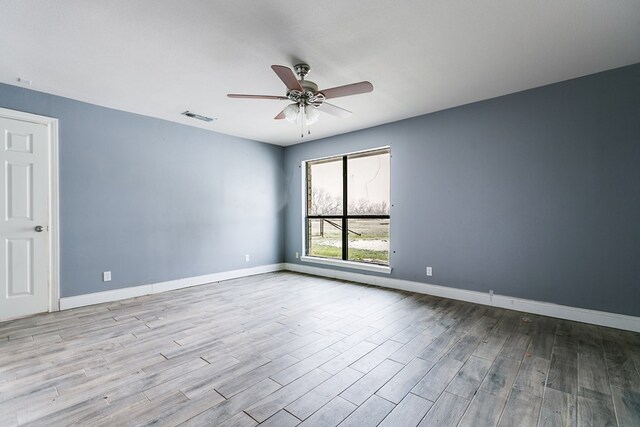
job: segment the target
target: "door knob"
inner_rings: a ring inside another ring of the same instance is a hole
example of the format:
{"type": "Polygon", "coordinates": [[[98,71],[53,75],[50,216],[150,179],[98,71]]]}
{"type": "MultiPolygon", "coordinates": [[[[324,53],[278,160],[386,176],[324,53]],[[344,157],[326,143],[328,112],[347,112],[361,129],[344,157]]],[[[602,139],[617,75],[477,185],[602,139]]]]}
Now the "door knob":
{"type": "Polygon", "coordinates": [[[44,227],[40,225],[39,225],[35,227],[35,231],[38,232],[42,232],[44,229],[44,227]]]}

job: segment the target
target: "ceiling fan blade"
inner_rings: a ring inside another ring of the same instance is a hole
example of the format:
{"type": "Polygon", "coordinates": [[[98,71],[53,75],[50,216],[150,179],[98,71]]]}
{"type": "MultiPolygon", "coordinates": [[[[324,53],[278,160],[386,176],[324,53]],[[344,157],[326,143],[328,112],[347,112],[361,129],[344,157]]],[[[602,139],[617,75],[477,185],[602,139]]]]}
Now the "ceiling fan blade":
{"type": "Polygon", "coordinates": [[[318,91],[324,95],[326,99],[330,99],[347,96],[370,92],[373,91],[373,85],[367,81],[356,83],[322,90],[318,91]]]}
{"type": "Polygon", "coordinates": [[[318,108],[320,110],[329,114],[342,118],[347,118],[351,116],[352,112],[348,110],[341,108],[327,102],[323,102],[318,108]]]}
{"type": "Polygon", "coordinates": [[[259,99],[280,100],[286,100],[289,98],[281,96],[259,95],[236,94],[228,94],[227,96],[230,98],[252,99],[259,99]]]}
{"type": "Polygon", "coordinates": [[[299,82],[298,81],[296,76],[291,69],[285,66],[279,65],[272,65],[271,67],[278,76],[289,90],[297,90],[302,92],[303,90],[299,82]]]}
{"type": "Polygon", "coordinates": [[[285,118],[285,116],[284,111],[281,111],[281,112],[273,118],[276,120],[286,119],[285,118]]]}

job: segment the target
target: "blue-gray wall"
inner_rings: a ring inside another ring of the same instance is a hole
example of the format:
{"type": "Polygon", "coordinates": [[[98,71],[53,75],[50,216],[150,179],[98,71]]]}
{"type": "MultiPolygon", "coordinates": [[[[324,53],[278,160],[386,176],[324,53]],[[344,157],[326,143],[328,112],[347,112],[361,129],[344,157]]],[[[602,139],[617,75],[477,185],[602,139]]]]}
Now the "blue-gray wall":
{"type": "Polygon", "coordinates": [[[61,262],[61,293],[64,297],[281,262],[283,258],[284,207],[283,148],[224,135],[209,131],[93,105],[12,86],[0,84],[0,107],[59,118],[61,262]],[[113,280],[106,283],[101,281],[101,272],[111,269],[113,280]],[[251,254],[251,262],[245,263],[245,254],[251,254]]]}
{"type": "Polygon", "coordinates": [[[286,261],[296,263],[295,252],[301,252],[301,196],[299,164],[302,160],[386,145],[392,146],[392,277],[524,298],[640,316],[640,64],[323,140],[282,148],[6,85],[0,85],[0,107],[60,118],[61,296],[69,296],[286,261]],[[113,271],[113,282],[101,282],[103,270],[113,271]],[[434,276],[428,279],[424,273],[426,265],[434,267],[434,276]],[[243,261],[246,253],[251,254],[251,263],[243,261]]]}
{"type": "Polygon", "coordinates": [[[285,148],[285,167],[287,191],[285,259],[296,264],[295,252],[302,252],[300,164],[302,160],[388,145],[392,151],[391,170],[391,255],[392,277],[447,286],[537,300],[631,315],[640,315],[640,64],[626,67],[331,138],[285,148]],[[425,266],[433,266],[434,276],[426,278],[425,266]]]}

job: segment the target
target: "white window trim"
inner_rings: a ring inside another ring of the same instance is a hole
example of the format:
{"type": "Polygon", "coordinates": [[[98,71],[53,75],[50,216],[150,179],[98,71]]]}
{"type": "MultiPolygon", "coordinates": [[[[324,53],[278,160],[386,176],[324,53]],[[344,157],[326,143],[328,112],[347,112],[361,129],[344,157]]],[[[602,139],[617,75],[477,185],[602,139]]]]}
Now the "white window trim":
{"type": "Polygon", "coordinates": [[[306,262],[345,268],[355,269],[386,274],[390,274],[392,270],[392,267],[368,263],[325,258],[302,255],[301,261],[306,262]]]}
{"type": "MultiPolygon", "coordinates": [[[[344,156],[345,154],[337,154],[313,159],[303,160],[300,165],[301,175],[300,173],[302,195],[301,200],[302,225],[301,230],[301,240],[302,240],[300,261],[305,262],[352,269],[388,274],[392,273],[392,267],[362,262],[333,259],[309,256],[305,254],[306,242],[306,218],[307,208],[306,204],[307,198],[306,167],[306,163],[333,157],[344,156]]],[[[384,146],[346,153],[348,155],[371,151],[386,149],[392,148],[388,145],[384,146]]],[[[391,262],[391,250],[389,256],[389,262],[391,262]]]]}

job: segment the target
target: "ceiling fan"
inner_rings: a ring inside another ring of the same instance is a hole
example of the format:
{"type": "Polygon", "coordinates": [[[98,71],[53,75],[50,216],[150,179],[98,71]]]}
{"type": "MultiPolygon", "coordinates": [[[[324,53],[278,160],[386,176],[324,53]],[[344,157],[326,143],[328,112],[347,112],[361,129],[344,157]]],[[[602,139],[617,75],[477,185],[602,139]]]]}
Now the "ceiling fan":
{"type": "Polygon", "coordinates": [[[295,73],[288,67],[280,65],[270,66],[287,87],[286,96],[262,95],[228,94],[229,98],[252,99],[287,100],[294,102],[282,110],[274,119],[278,120],[283,119],[300,124],[303,138],[305,129],[310,133],[308,126],[318,121],[320,111],[342,118],[350,117],[352,112],[329,103],[325,100],[364,93],[373,91],[373,85],[367,81],[326,89],[318,90],[318,86],[314,82],[304,79],[310,70],[309,64],[300,63],[294,66],[295,73]]]}

